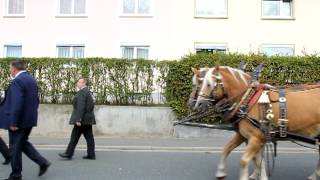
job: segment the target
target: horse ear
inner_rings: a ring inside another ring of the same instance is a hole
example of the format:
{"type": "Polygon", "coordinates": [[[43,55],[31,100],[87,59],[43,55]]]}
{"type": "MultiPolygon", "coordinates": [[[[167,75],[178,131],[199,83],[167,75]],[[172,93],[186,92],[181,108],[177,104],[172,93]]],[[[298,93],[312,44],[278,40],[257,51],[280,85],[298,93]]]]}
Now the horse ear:
{"type": "Polygon", "coordinates": [[[220,67],[220,65],[216,65],[215,68],[216,71],[219,71],[220,67]]]}
{"type": "Polygon", "coordinates": [[[192,67],[191,69],[192,71],[195,75],[199,75],[199,73],[200,73],[198,69],[192,67]]]}
{"type": "Polygon", "coordinates": [[[243,61],[241,61],[239,67],[240,70],[245,71],[247,65],[248,64],[243,61]]]}

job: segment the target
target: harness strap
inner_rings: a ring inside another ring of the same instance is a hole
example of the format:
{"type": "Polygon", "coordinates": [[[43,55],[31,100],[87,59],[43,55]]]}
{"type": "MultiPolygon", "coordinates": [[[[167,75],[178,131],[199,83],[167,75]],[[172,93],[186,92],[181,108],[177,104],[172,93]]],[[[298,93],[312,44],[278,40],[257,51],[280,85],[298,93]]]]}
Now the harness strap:
{"type": "Polygon", "coordinates": [[[278,116],[282,119],[287,119],[286,103],[286,100],[285,93],[284,89],[280,89],[279,92],[279,98],[280,112],[280,116],[278,116]]]}
{"type": "Polygon", "coordinates": [[[280,137],[285,138],[283,137],[287,137],[287,128],[288,124],[287,113],[287,107],[286,102],[285,91],[284,89],[280,89],[279,92],[279,109],[280,107],[279,116],[279,129],[280,137]]]}

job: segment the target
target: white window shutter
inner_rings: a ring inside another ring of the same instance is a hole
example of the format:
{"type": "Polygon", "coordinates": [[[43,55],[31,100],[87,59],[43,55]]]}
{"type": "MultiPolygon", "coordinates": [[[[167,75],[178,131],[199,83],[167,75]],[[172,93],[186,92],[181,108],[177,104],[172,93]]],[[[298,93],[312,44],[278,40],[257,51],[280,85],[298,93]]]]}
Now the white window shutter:
{"type": "Polygon", "coordinates": [[[151,2],[150,1],[152,0],[138,0],[138,14],[150,14],[150,6],[151,2]]]}
{"type": "Polygon", "coordinates": [[[71,14],[72,12],[72,0],[60,0],[60,14],[71,14]]]}
{"type": "Polygon", "coordinates": [[[86,0],[74,0],[74,14],[85,14],[86,12],[86,0]]]}
{"type": "Polygon", "coordinates": [[[24,14],[24,0],[8,0],[8,14],[24,14]]]}
{"type": "Polygon", "coordinates": [[[135,12],[135,0],[123,0],[123,13],[126,14],[134,14],[135,12]]]}
{"type": "Polygon", "coordinates": [[[22,46],[13,46],[7,45],[6,47],[5,45],[6,53],[6,57],[21,57],[22,55],[22,46]]]}

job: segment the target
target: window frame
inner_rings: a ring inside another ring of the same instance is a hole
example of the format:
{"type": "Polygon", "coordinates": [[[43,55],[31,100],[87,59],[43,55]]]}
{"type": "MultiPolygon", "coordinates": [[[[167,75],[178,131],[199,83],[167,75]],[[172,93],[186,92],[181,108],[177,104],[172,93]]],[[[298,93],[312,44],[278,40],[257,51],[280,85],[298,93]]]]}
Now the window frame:
{"type": "Polygon", "coordinates": [[[82,47],[84,48],[83,57],[79,58],[75,58],[76,59],[86,58],[85,44],[56,44],[56,58],[74,58],[74,52],[74,47],[82,47]],[[71,48],[69,49],[70,51],[70,57],[59,57],[59,47],[67,47],[71,48]]]}
{"type": "Polygon", "coordinates": [[[26,0],[23,0],[23,13],[19,14],[10,14],[9,11],[9,1],[11,0],[4,0],[3,3],[4,1],[3,7],[4,11],[3,9],[3,17],[10,18],[24,18],[26,15],[26,0]]]}
{"type": "MultiPolygon", "coordinates": [[[[150,45],[146,45],[138,44],[140,45],[134,44],[121,44],[120,46],[121,56],[119,56],[123,59],[129,59],[124,57],[123,56],[123,49],[127,47],[129,48],[130,47],[134,48],[133,54],[133,58],[131,59],[128,60],[138,59],[137,56],[137,49],[139,48],[143,48],[148,50],[148,58],[144,60],[149,60],[150,58],[150,45]]],[[[140,57],[139,59],[141,59],[140,57]]]]}
{"type": "MultiPolygon", "coordinates": [[[[261,0],[261,19],[264,20],[295,20],[294,13],[294,0],[291,0],[291,7],[290,12],[291,10],[291,15],[289,16],[285,16],[281,15],[282,10],[283,11],[281,7],[283,6],[281,4],[280,11],[280,15],[278,16],[265,16],[263,13],[264,9],[263,11],[263,2],[266,0],[261,0]]],[[[279,0],[281,1],[283,0],[279,0]]]]}
{"type": "Polygon", "coordinates": [[[205,46],[224,46],[225,48],[225,52],[223,53],[228,53],[229,51],[228,45],[227,43],[223,43],[207,42],[195,42],[194,45],[194,53],[197,53],[197,49],[200,49],[196,47],[198,46],[202,46],[200,45],[205,46]]]}
{"type": "Polygon", "coordinates": [[[131,14],[129,13],[125,13],[123,12],[124,0],[120,0],[119,3],[120,1],[119,5],[120,3],[119,7],[120,6],[119,10],[120,14],[119,16],[122,17],[134,17],[147,18],[151,18],[155,15],[153,14],[154,10],[154,6],[155,0],[150,0],[150,13],[148,14],[139,14],[138,11],[138,1],[140,0],[134,0],[135,2],[135,12],[131,14]]]}
{"type": "Polygon", "coordinates": [[[56,12],[56,16],[54,17],[59,18],[87,18],[88,16],[88,4],[89,0],[85,0],[85,13],[81,14],[75,14],[74,12],[75,8],[74,3],[75,0],[70,0],[72,1],[71,4],[71,13],[69,14],[64,14],[60,13],[60,0],[55,0],[57,1],[56,5],[57,3],[56,12]]]}
{"type": "Polygon", "coordinates": [[[295,56],[296,52],[295,48],[295,44],[261,44],[259,50],[259,52],[267,56],[295,56]],[[293,52],[293,54],[291,55],[282,55],[278,54],[274,55],[268,55],[263,52],[263,48],[291,48],[293,52]]]}
{"type": "MultiPolygon", "coordinates": [[[[21,56],[20,57],[16,57],[17,58],[19,58],[23,57],[23,48],[22,44],[18,43],[7,43],[3,45],[3,57],[8,58],[10,58],[10,57],[9,57],[8,57],[7,52],[7,48],[8,46],[15,47],[21,47],[21,56]]],[[[12,57],[11,58],[14,58],[16,58],[14,57],[12,57]]]]}
{"type": "Polygon", "coordinates": [[[226,12],[224,16],[210,15],[197,15],[197,0],[194,0],[194,18],[201,19],[228,19],[229,13],[228,6],[229,8],[229,3],[228,1],[230,0],[224,0],[225,2],[225,12],[226,12]]]}

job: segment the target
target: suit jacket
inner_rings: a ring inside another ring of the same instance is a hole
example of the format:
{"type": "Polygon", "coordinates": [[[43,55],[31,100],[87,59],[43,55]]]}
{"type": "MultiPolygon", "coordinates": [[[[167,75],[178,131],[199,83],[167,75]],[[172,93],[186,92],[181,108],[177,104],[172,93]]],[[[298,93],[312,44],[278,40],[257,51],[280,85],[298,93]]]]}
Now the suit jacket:
{"type": "Polygon", "coordinates": [[[69,123],[72,125],[76,123],[77,122],[81,122],[81,124],[86,125],[92,125],[96,124],[94,112],[94,104],[92,96],[88,88],[87,87],[78,91],[75,96],[73,100],[73,111],[69,123]]]}
{"type": "Polygon", "coordinates": [[[15,126],[21,129],[33,127],[37,125],[38,111],[39,104],[38,89],[37,84],[33,77],[26,72],[19,74],[12,82],[6,91],[4,100],[1,102],[0,109],[0,128],[8,129],[11,126],[15,126]]]}

